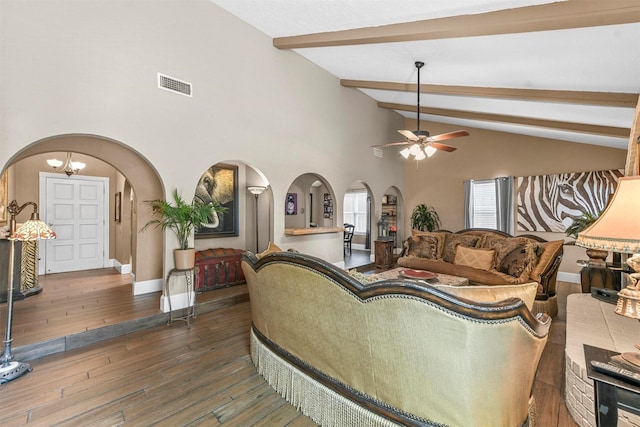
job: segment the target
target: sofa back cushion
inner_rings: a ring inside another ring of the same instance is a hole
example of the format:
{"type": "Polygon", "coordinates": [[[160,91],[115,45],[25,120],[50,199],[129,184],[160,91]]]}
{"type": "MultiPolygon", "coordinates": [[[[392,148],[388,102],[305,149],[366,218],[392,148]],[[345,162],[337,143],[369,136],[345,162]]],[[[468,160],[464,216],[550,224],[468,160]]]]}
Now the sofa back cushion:
{"type": "Polygon", "coordinates": [[[494,249],[476,248],[470,248],[459,244],[456,246],[454,264],[471,267],[483,270],[490,270],[494,268],[496,251],[494,249]]]}

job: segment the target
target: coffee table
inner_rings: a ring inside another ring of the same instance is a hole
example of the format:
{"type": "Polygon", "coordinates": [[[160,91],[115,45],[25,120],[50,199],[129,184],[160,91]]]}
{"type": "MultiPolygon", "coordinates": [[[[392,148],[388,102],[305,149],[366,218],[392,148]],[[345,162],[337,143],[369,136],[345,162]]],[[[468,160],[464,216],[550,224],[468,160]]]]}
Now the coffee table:
{"type": "Polygon", "coordinates": [[[429,284],[433,284],[455,286],[462,286],[469,285],[468,278],[438,273],[433,273],[438,277],[434,279],[424,280],[408,279],[399,275],[402,270],[411,270],[403,267],[398,268],[392,269],[385,272],[369,275],[376,279],[374,281],[399,279],[420,282],[424,282],[429,284]]]}

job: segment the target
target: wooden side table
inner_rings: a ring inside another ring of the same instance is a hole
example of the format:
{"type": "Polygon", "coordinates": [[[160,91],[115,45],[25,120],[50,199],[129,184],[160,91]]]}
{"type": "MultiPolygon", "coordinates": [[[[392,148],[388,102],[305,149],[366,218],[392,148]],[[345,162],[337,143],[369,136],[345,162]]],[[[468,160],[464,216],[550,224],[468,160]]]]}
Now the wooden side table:
{"type": "Polygon", "coordinates": [[[166,325],[171,325],[174,320],[181,320],[186,321],[189,329],[190,329],[190,318],[196,319],[195,304],[194,268],[188,269],[179,269],[173,268],[168,274],[165,283],[165,287],[164,291],[168,299],[169,305],[169,319],[166,325]],[[187,302],[186,313],[184,316],[173,318],[173,312],[170,291],[170,278],[175,275],[184,275],[186,283],[186,296],[187,302]],[[191,301],[191,293],[194,292],[194,302],[191,301]]]}
{"type": "Polygon", "coordinates": [[[377,240],[374,242],[375,250],[375,268],[388,268],[392,266],[393,262],[393,254],[394,240],[377,240]]]}

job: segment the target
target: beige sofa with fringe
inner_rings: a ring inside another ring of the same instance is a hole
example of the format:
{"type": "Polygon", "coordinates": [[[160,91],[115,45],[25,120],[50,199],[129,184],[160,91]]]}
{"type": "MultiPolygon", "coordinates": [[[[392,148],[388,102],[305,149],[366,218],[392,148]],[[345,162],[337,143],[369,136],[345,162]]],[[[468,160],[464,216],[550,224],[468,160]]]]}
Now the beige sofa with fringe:
{"type": "Polygon", "coordinates": [[[284,398],[320,425],[393,426],[397,425],[498,426],[529,426],[535,424],[535,407],[531,393],[536,370],[547,339],[551,319],[543,313],[535,317],[520,298],[510,298],[499,302],[483,303],[450,294],[423,283],[395,280],[363,285],[347,273],[320,259],[294,252],[275,252],[258,257],[246,251],[241,260],[249,291],[252,314],[251,356],[258,371],[284,398]]]}

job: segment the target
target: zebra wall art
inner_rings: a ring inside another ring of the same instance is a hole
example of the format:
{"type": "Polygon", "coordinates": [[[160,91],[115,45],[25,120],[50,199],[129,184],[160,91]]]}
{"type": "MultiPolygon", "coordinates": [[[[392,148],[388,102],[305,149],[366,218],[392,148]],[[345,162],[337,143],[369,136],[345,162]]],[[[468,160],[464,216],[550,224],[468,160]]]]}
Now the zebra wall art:
{"type": "Polygon", "coordinates": [[[597,216],[605,208],[609,198],[614,192],[617,186],[618,178],[623,175],[622,170],[607,170],[572,173],[568,173],[522,177],[517,177],[517,230],[522,231],[564,232],[571,223],[585,211],[597,216]]]}

